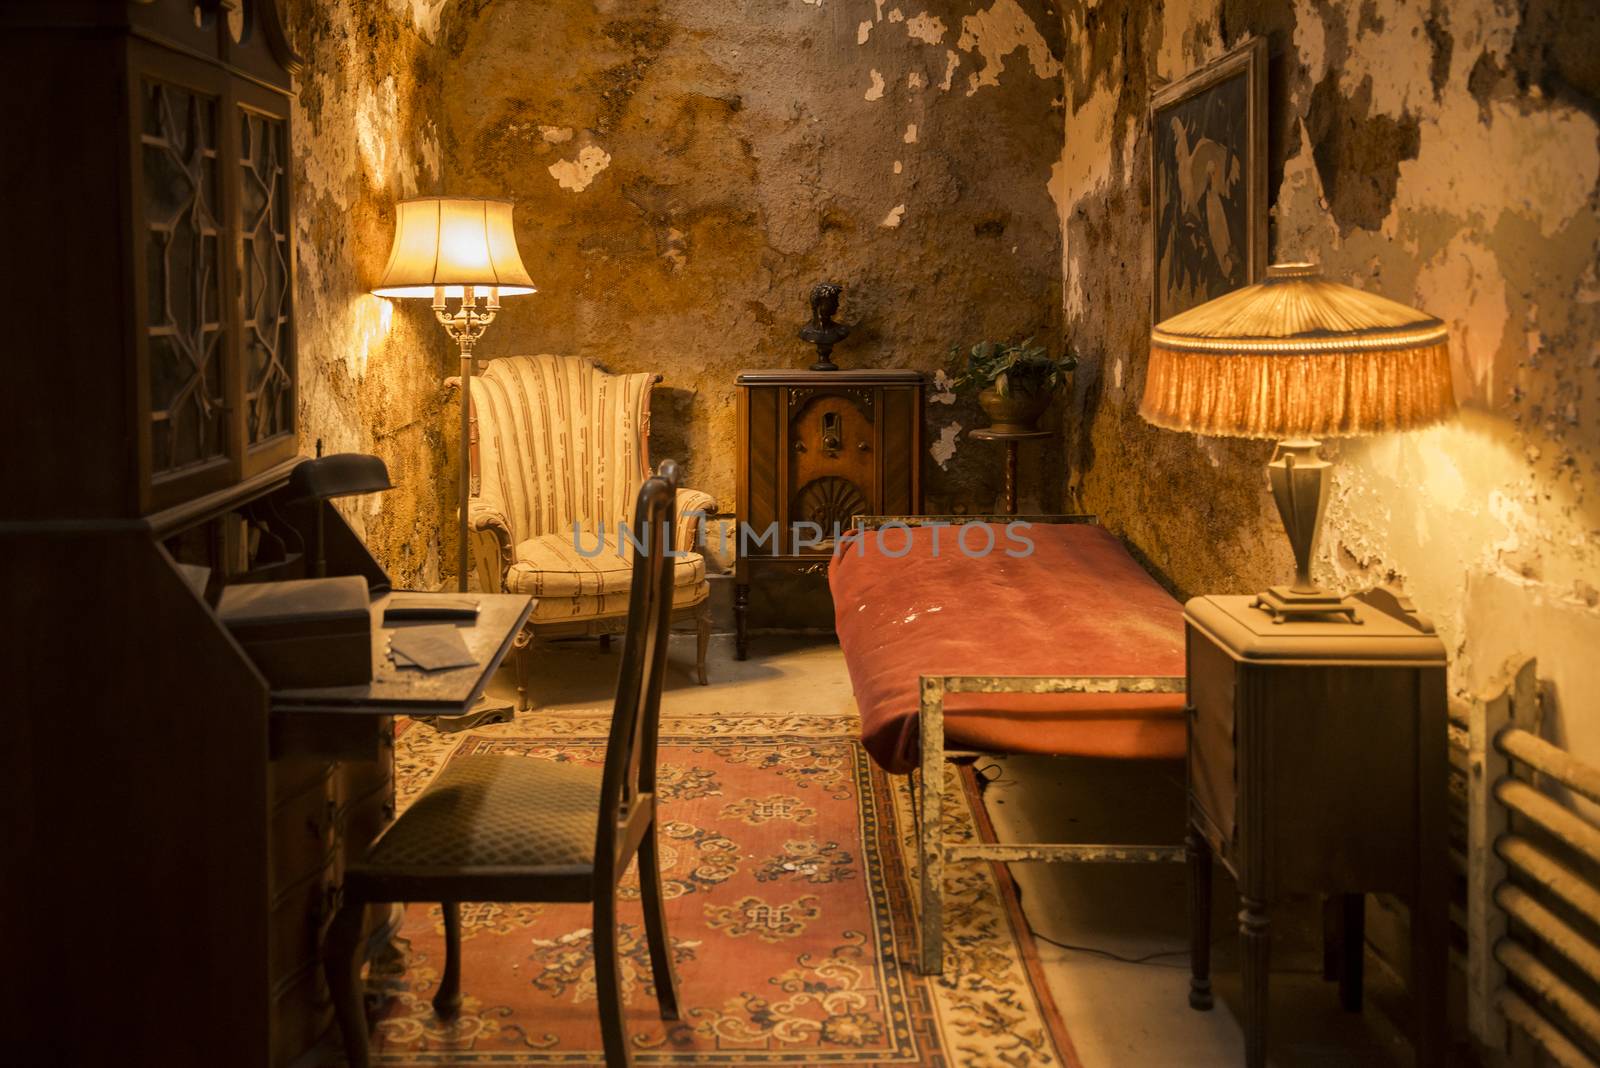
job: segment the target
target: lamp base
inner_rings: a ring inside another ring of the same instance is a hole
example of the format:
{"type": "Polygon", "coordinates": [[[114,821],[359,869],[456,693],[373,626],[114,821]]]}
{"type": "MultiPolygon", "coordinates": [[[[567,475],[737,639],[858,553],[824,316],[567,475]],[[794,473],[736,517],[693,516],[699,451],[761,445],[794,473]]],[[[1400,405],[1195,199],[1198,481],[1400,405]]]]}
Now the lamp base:
{"type": "Polygon", "coordinates": [[[1343,616],[1347,622],[1360,624],[1361,620],[1357,617],[1357,603],[1348,597],[1321,590],[1301,592],[1286,586],[1275,586],[1257,595],[1252,605],[1269,613],[1274,623],[1282,623],[1298,619],[1331,616],[1343,616]]]}
{"type": "Polygon", "coordinates": [[[1311,563],[1325,506],[1331,465],[1318,454],[1320,443],[1307,437],[1282,440],[1267,467],[1270,487],[1291,544],[1295,562],[1295,579],[1292,585],[1272,587],[1258,595],[1252,605],[1268,612],[1276,624],[1301,619],[1328,621],[1328,617],[1343,617],[1346,622],[1358,623],[1355,601],[1321,589],[1311,580],[1311,563]]]}

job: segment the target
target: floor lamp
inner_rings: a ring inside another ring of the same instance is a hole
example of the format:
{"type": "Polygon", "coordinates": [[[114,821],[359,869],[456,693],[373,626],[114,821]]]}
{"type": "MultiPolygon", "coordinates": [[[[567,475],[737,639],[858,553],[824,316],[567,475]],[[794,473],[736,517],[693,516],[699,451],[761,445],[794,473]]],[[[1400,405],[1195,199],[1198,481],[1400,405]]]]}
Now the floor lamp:
{"type": "Polygon", "coordinates": [[[468,590],[471,386],[475,345],[497,314],[501,297],[537,292],[518,254],[512,219],[513,203],[506,200],[454,197],[421,197],[398,202],[394,240],[388,265],[374,294],[382,297],[431,298],[436,318],[459,347],[461,370],[458,555],[458,591],[468,590]]]}

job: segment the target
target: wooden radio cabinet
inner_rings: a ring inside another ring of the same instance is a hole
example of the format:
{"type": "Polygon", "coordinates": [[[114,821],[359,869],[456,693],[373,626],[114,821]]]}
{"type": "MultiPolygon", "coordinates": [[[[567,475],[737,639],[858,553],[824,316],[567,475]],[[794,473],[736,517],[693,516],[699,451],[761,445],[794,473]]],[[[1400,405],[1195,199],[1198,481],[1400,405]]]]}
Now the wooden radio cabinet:
{"type": "Polygon", "coordinates": [[[910,514],[920,511],[924,379],[919,371],[900,369],[855,369],[830,371],[750,370],[738,375],[739,468],[737,478],[737,541],[735,610],[738,659],[747,658],[750,587],[756,580],[783,574],[810,574],[825,577],[835,538],[857,514],[910,514]]]}

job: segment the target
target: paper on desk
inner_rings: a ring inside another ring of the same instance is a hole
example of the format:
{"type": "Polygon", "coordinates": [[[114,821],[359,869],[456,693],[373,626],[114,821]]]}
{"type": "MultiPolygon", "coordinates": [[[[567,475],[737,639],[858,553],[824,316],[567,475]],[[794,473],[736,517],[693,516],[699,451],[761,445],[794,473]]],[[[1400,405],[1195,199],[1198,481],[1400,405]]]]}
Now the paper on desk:
{"type": "Polygon", "coordinates": [[[405,660],[419,668],[429,671],[472,665],[477,662],[464,643],[457,628],[450,625],[399,628],[394,631],[390,639],[390,648],[398,665],[405,666],[405,660]]]}

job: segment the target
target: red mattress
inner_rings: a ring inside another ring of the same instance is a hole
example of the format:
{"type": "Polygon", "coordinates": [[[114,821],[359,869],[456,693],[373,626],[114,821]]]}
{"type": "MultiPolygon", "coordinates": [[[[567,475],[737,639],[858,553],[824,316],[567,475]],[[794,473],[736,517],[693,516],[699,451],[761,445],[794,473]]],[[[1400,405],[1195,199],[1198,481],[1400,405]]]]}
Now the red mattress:
{"type": "MultiPolygon", "coordinates": [[[[993,526],[995,550],[976,559],[961,552],[954,528],[893,528],[868,536],[864,548],[845,541],[831,562],[829,577],[839,635],[862,720],[863,742],[877,763],[893,773],[908,773],[918,762],[919,675],[1184,675],[1183,608],[1140,567],[1115,537],[1094,524],[1035,524],[1017,532],[1033,542],[1032,554],[1012,558],[1005,549],[1022,550],[1002,526],[993,526]]],[[[1183,694],[949,694],[945,701],[946,748],[1123,758],[1180,758],[1186,749],[1183,694]]],[[[986,544],[986,537],[969,530],[965,543],[976,552],[986,544]]]]}

